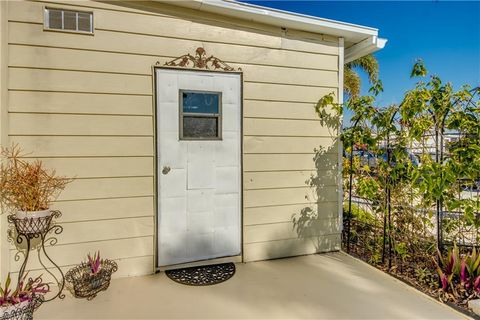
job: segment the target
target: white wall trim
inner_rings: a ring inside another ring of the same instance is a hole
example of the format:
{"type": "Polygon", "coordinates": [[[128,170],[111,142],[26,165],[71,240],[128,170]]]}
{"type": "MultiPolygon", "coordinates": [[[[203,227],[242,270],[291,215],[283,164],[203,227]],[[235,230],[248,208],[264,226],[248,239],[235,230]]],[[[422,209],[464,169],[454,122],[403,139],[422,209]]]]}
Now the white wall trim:
{"type": "MultiPolygon", "coordinates": [[[[342,133],[343,121],[343,114],[340,119],[340,127],[338,131],[338,205],[339,225],[340,223],[339,230],[342,231],[343,229],[343,178],[342,172],[343,170],[343,145],[340,139],[340,134],[342,133]]],[[[344,76],[344,39],[339,37],[339,48],[338,71],[338,103],[343,105],[344,76]]]]}
{"type": "MultiPolygon", "coordinates": [[[[8,34],[8,1],[0,1],[0,146],[8,146],[8,99],[7,77],[8,75],[8,44],[7,40],[8,34]]],[[[7,228],[8,230],[7,214],[0,209],[0,281],[3,282],[9,270],[10,265],[9,248],[9,243],[7,240],[7,228]]]]}

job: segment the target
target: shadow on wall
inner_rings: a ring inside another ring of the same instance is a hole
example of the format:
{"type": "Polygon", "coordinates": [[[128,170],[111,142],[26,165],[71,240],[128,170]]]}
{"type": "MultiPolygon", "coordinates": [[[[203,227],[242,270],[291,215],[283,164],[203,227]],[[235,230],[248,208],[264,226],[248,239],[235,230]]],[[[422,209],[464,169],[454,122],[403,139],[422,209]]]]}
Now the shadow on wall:
{"type": "Polygon", "coordinates": [[[315,247],[316,252],[336,250],[340,250],[340,217],[338,214],[338,182],[339,176],[338,155],[339,143],[338,130],[340,123],[340,116],[336,115],[333,111],[328,112],[323,109],[319,111],[317,109],[320,120],[319,125],[327,128],[332,138],[332,143],[327,147],[320,146],[314,149],[314,154],[313,159],[315,171],[305,183],[309,187],[310,191],[305,197],[309,205],[292,215],[293,227],[300,239],[304,239],[312,242],[315,247]]]}

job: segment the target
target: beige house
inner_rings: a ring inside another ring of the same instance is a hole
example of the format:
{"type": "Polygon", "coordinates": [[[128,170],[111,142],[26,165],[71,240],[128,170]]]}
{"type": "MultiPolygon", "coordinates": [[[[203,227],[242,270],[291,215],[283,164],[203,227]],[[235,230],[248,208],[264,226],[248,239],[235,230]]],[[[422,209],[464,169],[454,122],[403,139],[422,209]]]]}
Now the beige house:
{"type": "MultiPolygon", "coordinates": [[[[381,49],[387,41],[378,38],[376,29],[235,2],[206,0],[173,2],[151,1],[1,1],[0,6],[0,121],[0,145],[16,143],[59,173],[76,178],[54,204],[63,214],[58,222],[65,228],[56,245],[48,248],[51,257],[65,270],[78,263],[89,252],[100,250],[103,256],[115,259],[120,267],[115,276],[136,276],[178,266],[225,261],[244,262],[339,250],[341,241],[342,195],[338,174],[341,164],[341,151],[337,139],[338,127],[322,125],[314,111],[315,104],[324,95],[332,92],[341,98],[344,63],[381,49]]],[[[1,217],[0,272],[17,271],[21,262],[14,259],[16,249],[7,239],[8,224],[4,213],[1,217]]],[[[32,261],[29,269],[41,268],[39,263],[32,261]]]]}

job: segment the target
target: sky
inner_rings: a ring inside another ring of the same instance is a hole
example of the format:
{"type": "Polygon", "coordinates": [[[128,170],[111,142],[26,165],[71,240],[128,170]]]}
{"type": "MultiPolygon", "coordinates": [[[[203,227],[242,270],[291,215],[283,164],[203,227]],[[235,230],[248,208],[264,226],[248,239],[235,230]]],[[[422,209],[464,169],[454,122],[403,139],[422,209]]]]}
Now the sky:
{"type": "MultiPolygon", "coordinates": [[[[405,92],[414,87],[415,81],[409,78],[411,68],[417,59],[422,59],[429,73],[437,75],[445,82],[451,82],[456,89],[465,84],[469,84],[474,87],[480,85],[480,2],[442,1],[398,1],[283,1],[244,1],[244,2],[326,18],[372,27],[379,29],[379,36],[388,40],[385,48],[375,54],[379,62],[380,70],[380,78],[383,82],[384,91],[377,99],[377,105],[382,106],[400,103],[405,92]]],[[[362,93],[367,94],[369,86],[366,76],[362,75],[362,93]]]]}

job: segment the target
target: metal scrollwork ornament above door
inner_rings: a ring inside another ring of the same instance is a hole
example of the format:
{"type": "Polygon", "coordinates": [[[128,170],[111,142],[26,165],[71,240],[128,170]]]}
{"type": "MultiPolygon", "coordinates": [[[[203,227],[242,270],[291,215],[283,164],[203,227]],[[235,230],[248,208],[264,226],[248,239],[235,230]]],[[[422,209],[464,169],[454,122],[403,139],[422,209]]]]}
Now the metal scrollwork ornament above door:
{"type": "MultiPolygon", "coordinates": [[[[217,71],[215,70],[224,71],[241,71],[241,67],[236,70],[220,59],[212,55],[208,57],[204,48],[200,47],[195,50],[195,56],[190,54],[186,54],[165,63],[164,66],[190,68],[210,70],[217,71]]],[[[158,61],[156,65],[160,64],[158,61]]]]}

